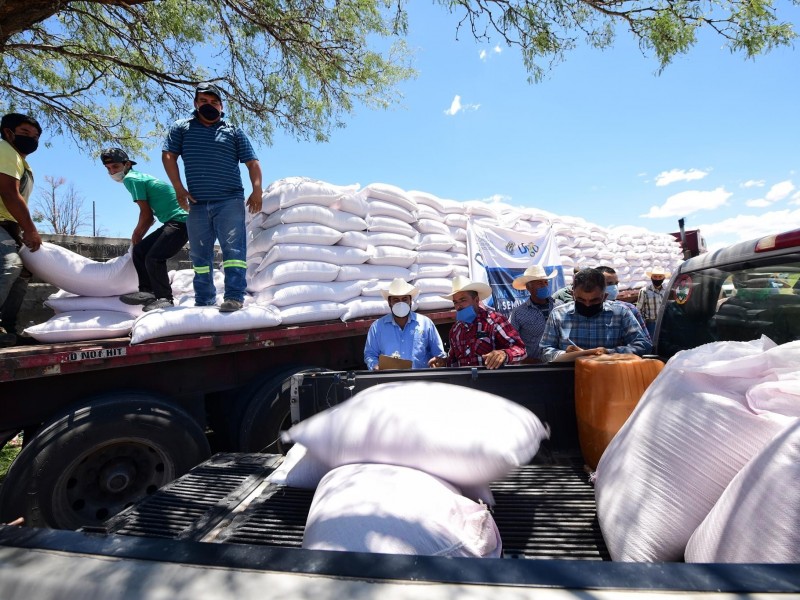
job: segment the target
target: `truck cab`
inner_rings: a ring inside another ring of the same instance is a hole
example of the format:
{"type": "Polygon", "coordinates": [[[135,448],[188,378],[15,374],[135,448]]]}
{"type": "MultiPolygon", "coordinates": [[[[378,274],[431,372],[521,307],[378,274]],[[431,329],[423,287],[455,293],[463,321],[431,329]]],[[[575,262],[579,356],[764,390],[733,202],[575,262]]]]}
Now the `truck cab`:
{"type": "Polygon", "coordinates": [[[681,350],[716,341],[743,341],[754,340],[766,335],[776,343],[781,344],[800,339],[800,228],[792,231],[740,243],[692,258],[682,263],[671,278],[668,297],[662,306],[656,330],[654,345],[659,356],[667,360],[681,350]]]}

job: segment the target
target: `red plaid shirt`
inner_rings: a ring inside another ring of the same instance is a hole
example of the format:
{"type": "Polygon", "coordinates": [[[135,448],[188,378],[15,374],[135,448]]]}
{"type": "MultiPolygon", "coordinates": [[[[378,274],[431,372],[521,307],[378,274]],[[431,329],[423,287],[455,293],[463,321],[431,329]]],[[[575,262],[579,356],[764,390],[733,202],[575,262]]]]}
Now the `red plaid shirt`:
{"type": "Polygon", "coordinates": [[[503,315],[480,306],[476,309],[477,317],[470,325],[458,320],[452,327],[449,334],[450,348],[448,358],[450,366],[483,366],[482,356],[494,350],[503,349],[508,357],[507,364],[516,363],[521,361],[527,356],[525,346],[518,332],[503,315]]]}

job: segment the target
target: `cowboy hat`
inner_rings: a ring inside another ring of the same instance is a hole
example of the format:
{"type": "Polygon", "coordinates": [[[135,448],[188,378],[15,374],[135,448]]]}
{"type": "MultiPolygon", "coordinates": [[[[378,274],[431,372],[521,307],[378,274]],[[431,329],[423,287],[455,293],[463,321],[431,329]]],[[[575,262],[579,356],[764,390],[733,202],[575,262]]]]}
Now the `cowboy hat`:
{"type": "Polygon", "coordinates": [[[401,278],[395,278],[389,286],[387,290],[380,290],[383,297],[388,300],[390,296],[395,297],[410,296],[414,298],[418,295],[420,290],[416,287],[408,283],[401,278]]]}
{"type": "Polygon", "coordinates": [[[645,271],[645,277],[650,278],[653,276],[661,276],[665,278],[665,279],[671,276],[671,272],[667,271],[661,267],[654,267],[650,270],[645,271]]]}
{"type": "Polygon", "coordinates": [[[468,277],[460,276],[456,276],[452,281],[452,294],[444,295],[442,297],[449,300],[457,293],[464,291],[476,291],[480,300],[487,300],[492,294],[491,288],[488,284],[479,282],[472,282],[468,277]]]}
{"type": "Polygon", "coordinates": [[[522,275],[514,279],[512,283],[512,287],[518,290],[522,290],[526,289],[526,284],[531,281],[538,280],[549,280],[557,275],[557,271],[555,269],[548,275],[543,267],[539,265],[534,265],[527,268],[522,275]]]}

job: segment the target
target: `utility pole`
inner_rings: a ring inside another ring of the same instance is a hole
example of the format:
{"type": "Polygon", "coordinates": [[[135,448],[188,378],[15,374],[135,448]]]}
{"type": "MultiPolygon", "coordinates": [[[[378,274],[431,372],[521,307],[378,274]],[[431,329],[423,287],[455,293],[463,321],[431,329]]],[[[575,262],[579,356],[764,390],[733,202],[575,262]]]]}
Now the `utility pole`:
{"type": "Polygon", "coordinates": [[[97,236],[96,222],[95,213],[95,202],[93,199],[92,204],[92,212],[93,232],[93,237],[97,236]]]}

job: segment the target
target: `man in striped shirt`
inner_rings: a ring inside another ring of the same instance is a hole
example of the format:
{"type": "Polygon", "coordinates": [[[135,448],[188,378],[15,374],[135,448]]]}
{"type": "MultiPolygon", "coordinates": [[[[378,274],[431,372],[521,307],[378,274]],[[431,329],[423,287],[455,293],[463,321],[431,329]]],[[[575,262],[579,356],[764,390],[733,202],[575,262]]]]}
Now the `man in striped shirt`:
{"type": "Polygon", "coordinates": [[[196,88],[193,117],[177,121],[170,129],[163,148],[162,161],[166,172],[176,192],[179,204],[189,212],[187,223],[191,259],[194,271],[195,306],[215,306],[216,292],[213,280],[214,242],[218,240],[221,248],[225,278],[224,301],[219,308],[220,312],[233,312],[242,308],[246,286],[246,243],[244,190],[239,169],[239,162],[246,165],[253,190],[245,203],[252,214],[260,211],[262,200],[262,176],[259,162],[249,140],[242,130],[223,119],[222,93],[218,87],[210,83],[201,83],[196,88]],[[187,187],[183,186],[177,161],[179,156],[183,159],[187,187]]]}
{"type": "Polygon", "coordinates": [[[509,364],[521,362],[526,356],[525,346],[517,331],[502,314],[486,308],[481,302],[491,296],[491,287],[486,283],[472,282],[466,277],[458,276],[452,281],[453,293],[443,297],[452,300],[456,311],[457,322],[452,326],[449,334],[450,348],[448,358],[433,358],[428,362],[431,367],[485,366],[491,370],[509,364]]]}
{"type": "Polygon", "coordinates": [[[652,345],[648,340],[643,330],[629,309],[619,303],[605,300],[606,279],[602,273],[596,269],[582,269],[575,277],[573,285],[574,301],[555,307],[551,313],[540,343],[541,359],[548,362],[558,359],[566,353],[593,350],[595,354],[616,353],[646,354],[652,350],[652,345]]]}
{"type": "Polygon", "coordinates": [[[513,288],[519,290],[525,290],[531,295],[527,300],[513,309],[509,318],[510,323],[518,331],[526,346],[527,356],[526,362],[540,362],[539,342],[543,333],[550,313],[556,303],[550,295],[549,280],[558,274],[555,269],[548,275],[542,265],[535,265],[526,269],[522,276],[515,278],[512,283],[513,288]]]}

